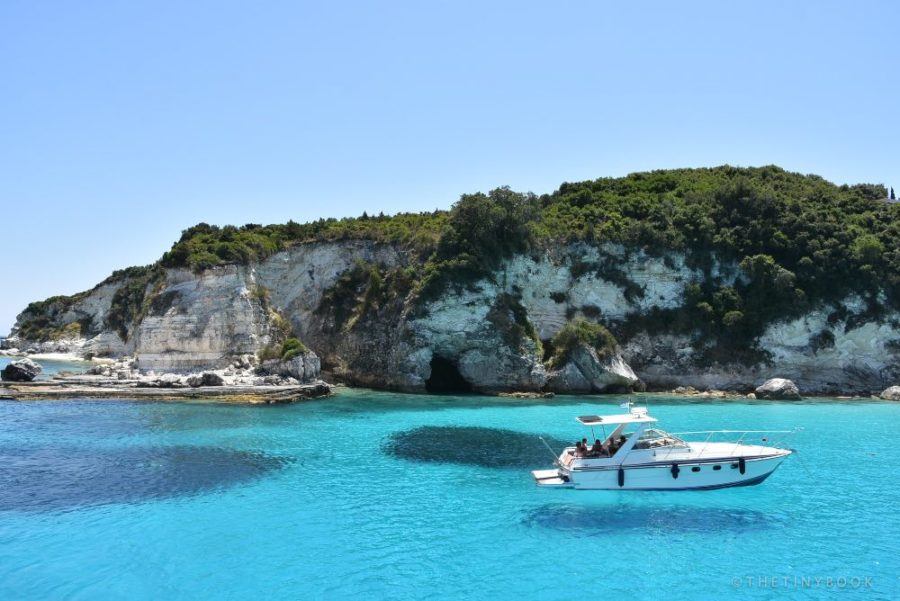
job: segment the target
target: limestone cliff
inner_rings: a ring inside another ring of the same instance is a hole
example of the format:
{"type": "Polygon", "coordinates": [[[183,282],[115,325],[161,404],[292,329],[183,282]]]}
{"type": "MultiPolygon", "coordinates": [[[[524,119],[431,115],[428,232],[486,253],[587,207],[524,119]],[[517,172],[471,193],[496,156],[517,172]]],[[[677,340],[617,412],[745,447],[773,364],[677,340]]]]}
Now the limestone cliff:
{"type": "MultiPolygon", "coordinates": [[[[354,384],[412,391],[438,390],[446,378],[452,387],[488,392],[515,390],[581,392],[628,389],[640,379],[653,389],[688,385],[700,388],[749,389],[770,376],[792,378],[806,392],[872,392],[897,381],[900,332],[896,313],[867,318],[861,298],[848,298],[841,307],[823,306],[800,317],[773,323],[757,341],[768,355],[756,363],[712,362],[702,356],[706,341],[690,333],[640,329],[640,317],[679,306],[689,285],[711,275],[687,266],[679,253],[656,258],[616,245],[575,244],[536,256],[519,255],[507,260],[495,274],[464,287],[452,287],[424,306],[410,306],[402,295],[386,295],[383,302],[365,297],[371,274],[395,273],[411,260],[406,252],[389,244],[356,241],[304,244],[252,264],[215,267],[196,273],[183,269],[166,269],[146,287],[143,308],[121,334],[108,324],[112,298],[128,278],[102,284],[66,305],[47,312],[48,328],[61,332],[76,322],[87,335],[32,343],[19,334],[29,315],[23,314],[6,345],[36,350],[54,349],[109,356],[134,355],[141,370],[184,371],[227,366],[238,356],[263,352],[285,325],[321,358],[326,373],[354,384]],[[622,352],[605,361],[583,350],[556,371],[547,366],[553,337],[567,322],[578,317],[606,323],[618,336],[622,352]],[[604,277],[600,262],[616,265],[615,275],[604,277]]],[[[712,277],[732,282],[739,275],[735,265],[716,265],[712,277]]]]}

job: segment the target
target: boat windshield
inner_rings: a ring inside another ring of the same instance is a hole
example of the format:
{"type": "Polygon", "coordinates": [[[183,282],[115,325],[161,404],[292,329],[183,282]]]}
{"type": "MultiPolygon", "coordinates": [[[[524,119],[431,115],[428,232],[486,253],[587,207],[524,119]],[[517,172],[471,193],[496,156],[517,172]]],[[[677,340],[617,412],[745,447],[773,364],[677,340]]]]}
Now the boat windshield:
{"type": "Polygon", "coordinates": [[[636,442],[633,448],[637,450],[642,449],[647,449],[685,445],[684,441],[660,429],[648,428],[641,435],[636,442]]]}

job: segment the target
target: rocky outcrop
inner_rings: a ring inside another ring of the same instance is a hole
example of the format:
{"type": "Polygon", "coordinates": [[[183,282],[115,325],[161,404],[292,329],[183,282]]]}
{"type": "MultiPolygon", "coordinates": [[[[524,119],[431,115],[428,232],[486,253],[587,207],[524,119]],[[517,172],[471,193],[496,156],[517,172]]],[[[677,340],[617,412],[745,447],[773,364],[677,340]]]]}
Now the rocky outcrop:
{"type": "Polygon", "coordinates": [[[319,377],[321,367],[321,363],[319,357],[315,353],[307,352],[287,360],[279,359],[264,361],[260,367],[259,372],[265,374],[293,378],[300,382],[309,382],[319,377]]]}
{"type": "Polygon", "coordinates": [[[801,398],[799,390],[795,383],[790,380],[782,378],[773,378],[768,380],[760,386],[755,389],[755,396],[760,399],[777,400],[797,400],[801,398]]]}
{"type": "Polygon", "coordinates": [[[9,363],[0,373],[0,378],[5,381],[24,382],[29,382],[34,380],[42,371],[42,367],[30,359],[27,358],[9,363]]]}
{"type": "Polygon", "coordinates": [[[630,392],[638,384],[639,379],[618,353],[603,359],[599,358],[596,350],[585,344],[581,344],[569,354],[569,358],[564,367],[549,374],[547,389],[556,392],[602,393],[615,392],[630,392]]]}
{"type": "Polygon", "coordinates": [[[900,401],[900,386],[892,386],[887,388],[879,395],[881,399],[895,401],[900,401]]]}

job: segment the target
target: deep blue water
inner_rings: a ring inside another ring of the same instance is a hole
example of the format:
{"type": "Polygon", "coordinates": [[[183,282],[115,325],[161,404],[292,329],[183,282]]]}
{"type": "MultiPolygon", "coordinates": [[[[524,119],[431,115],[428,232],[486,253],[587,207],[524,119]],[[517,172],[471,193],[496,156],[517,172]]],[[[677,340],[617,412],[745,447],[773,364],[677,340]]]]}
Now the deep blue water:
{"type": "Polygon", "coordinates": [[[900,480],[900,405],[870,401],[795,403],[696,403],[652,397],[650,410],[671,430],[805,427],[789,444],[800,451],[761,486],[706,492],[591,492],[537,489],[527,470],[551,465],[537,433],[559,444],[583,434],[574,415],[618,411],[616,397],[561,397],[549,402],[467,397],[428,397],[346,390],[336,398],[287,406],[256,407],[206,403],[159,403],[106,401],[0,402],[0,599],[422,599],[565,599],[592,597],[623,599],[819,598],[826,595],[888,599],[900,597],[900,480]]]}

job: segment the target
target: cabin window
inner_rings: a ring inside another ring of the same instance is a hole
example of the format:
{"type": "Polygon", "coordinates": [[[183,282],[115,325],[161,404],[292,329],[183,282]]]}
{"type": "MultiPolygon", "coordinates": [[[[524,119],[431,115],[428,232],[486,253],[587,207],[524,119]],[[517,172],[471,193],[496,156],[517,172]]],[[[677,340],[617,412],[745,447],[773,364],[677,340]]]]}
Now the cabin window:
{"type": "Polygon", "coordinates": [[[716,471],[721,470],[721,465],[717,465],[719,464],[713,466],[713,470],[716,471]]]}
{"type": "Polygon", "coordinates": [[[633,447],[635,450],[650,449],[662,447],[667,447],[686,446],[683,441],[671,435],[664,431],[657,429],[649,428],[642,433],[633,447]]]}
{"type": "Polygon", "coordinates": [[[694,472],[698,472],[702,469],[698,466],[694,466],[693,468],[692,466],[692,471],[694,472]]]}

